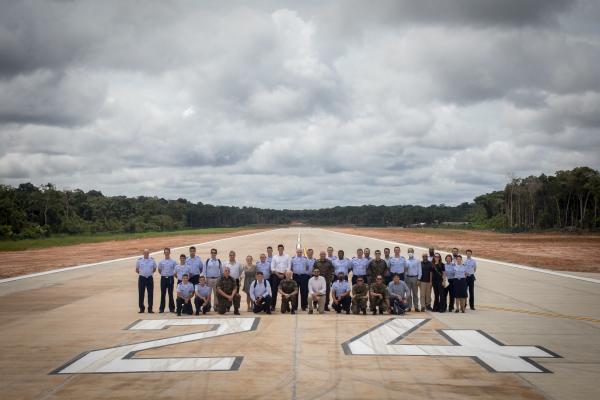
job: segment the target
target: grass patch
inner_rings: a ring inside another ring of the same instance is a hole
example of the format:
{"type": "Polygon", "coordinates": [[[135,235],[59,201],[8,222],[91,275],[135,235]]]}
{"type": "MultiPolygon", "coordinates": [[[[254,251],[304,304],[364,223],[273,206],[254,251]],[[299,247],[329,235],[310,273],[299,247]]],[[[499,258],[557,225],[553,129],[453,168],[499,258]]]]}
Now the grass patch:
{"type": "Polygon", "coordinates": [[[106,233],[73,235],[53,235],[47,238],[14,240],[6,240],[0,241],[0,252],[5,251],[20,251],[24,250],[73,245],[85,243],[97,243],[109,241],[116,241],[169,236],[196,235],[226,233],[249,229],[254,229],[258,227],[247,227],[223,228],[207,228],[172,231],[132,233],[106,233]]]}

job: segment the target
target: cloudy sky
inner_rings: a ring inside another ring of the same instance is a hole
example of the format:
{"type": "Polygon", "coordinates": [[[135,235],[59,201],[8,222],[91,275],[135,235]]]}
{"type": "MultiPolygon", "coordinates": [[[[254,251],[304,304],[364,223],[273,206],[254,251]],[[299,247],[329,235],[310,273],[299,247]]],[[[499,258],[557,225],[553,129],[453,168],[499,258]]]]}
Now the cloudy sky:
{"type": "Polygon", "coordinates": [[[0,182],[7,184],[53,182],[60,188],[97,189],[108,195],[154,195],[216,204],[284,208],[304,208],[368,204],[456,204],[504,186],[510,174],[523,176],[586,165],[600,169],[600,1],[523,0],[421,1],[259,1],[255,2],[147,1],[0,1],[0,182]]]}

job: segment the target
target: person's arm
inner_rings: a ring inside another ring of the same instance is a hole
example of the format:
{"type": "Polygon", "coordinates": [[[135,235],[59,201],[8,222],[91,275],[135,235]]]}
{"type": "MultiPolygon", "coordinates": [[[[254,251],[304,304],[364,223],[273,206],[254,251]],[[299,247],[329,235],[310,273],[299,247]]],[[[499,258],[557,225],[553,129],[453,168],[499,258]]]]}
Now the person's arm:
{"type": "Polygon", "coordinates": [[[140,262],[138,261],[140,260],[136,261],[136,264],[135,271],[138,275],[139,274],[140,264],[139,266],[140,262]]]}
{"type": "Polygon", "coordinates": [[[162,262],[159,262],[158,266],[158,270],[160,274],[162,274],[163,264],[162,262]]]}
{"type": "Polygon", "coordinates": [[[256,281],[255,281],[251,283],[249,287],[249,293],[250,297],[253,302],[256,302],[256,295],[255,297],[254,289],[256,285],[256,281]]]}
{"type": "Polygon", "coordinates": [[[422,275],[422,264],[419,260],[418,262],[417,267],[417,280],[419,280],[420,282],[422,275]]]}
{"type": "Polygon", "coordinates": [[[327,283],[325,278],[321,277],[322,278],[321,281],[320,289],[319,291],[321,295],[325,295],[326,293],[326,289],[327,283]]]}
{"type": "Polygon", "coordinates": [[[153,259],[153,273],[156,272],[157,266],[155,261],[153,259]]]}
{"type": "Polygon", "coordinates": [[[471,261],[473,262],[473,270],[475,274],[477,268],[477,264],[475,260],[471,261]]]}

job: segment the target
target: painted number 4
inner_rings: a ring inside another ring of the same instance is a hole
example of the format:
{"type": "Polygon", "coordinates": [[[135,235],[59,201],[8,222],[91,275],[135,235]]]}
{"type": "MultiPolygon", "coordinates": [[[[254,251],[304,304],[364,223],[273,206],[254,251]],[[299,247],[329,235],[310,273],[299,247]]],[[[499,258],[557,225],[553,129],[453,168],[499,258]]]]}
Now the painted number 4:
{"type": "Polygon", "coordinates": [[[430,356],[469,357],[474,359],[485,368],[492,372],[518,372],[537,373],[550,371],[530,359],[534,357],[561,357],[556,354],[538,346],[515,346],[505,345],[478,330],[439,330],[440,334],[453,344],[451,345],[425,345],[397,344],[405,337],[429,321],[428,319],[398,319],[389,320],[377,326],[346,342],[342,346],[345,353],[349,355],[430,356]]]}

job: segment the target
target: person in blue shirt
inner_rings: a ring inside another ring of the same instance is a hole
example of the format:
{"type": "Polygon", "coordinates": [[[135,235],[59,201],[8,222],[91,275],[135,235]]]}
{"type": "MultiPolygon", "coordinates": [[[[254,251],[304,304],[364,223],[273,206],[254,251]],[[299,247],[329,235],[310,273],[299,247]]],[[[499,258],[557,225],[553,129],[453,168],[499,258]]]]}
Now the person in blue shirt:
{"type": "Polygon", "coordinates": [[[368,281],[367,280],[367,267],[370,260],[364,257],[363,251],[360,247],[357,251],[357,256],[352,258],[351,262],[352,276],[352,285],[356,284],[359,277],[362,277],[364,282],[368,281]]]}
{"type": "Polygon", "coordinates": [[[196,255],[196,247],[192,245],[189,249],[189,256],[186,260],[186,264],[190,270],[190,277],[189,279],[192,284],[197,285],[199,282],[199,278],[203,270],[204,265],[203,264],[200,257],[196,255]]]}
{"type": "Polygon", "coordinates": [[[475,274],[477,267],[477,263],[472,257],[472,250],[468,249],[466,252],[467,259],[463,261],[466,268],[467,276],[467,282],[469,305],[471,310],[475,310],[474,299],[474,284],[476,279],[475,274]]]}
{"type": "Polygon", "coordinates": [[[405,281],[405,270],[407,265],[405,257],[401,256],[401,250],[399,246],[395,246],[394,249],[394,255],[390,258],[388,263],[391,274],[399,274],[400,280],[405,281]]]}
{"type": "Polygon", "coordinates": [[[405,282],[400,280],[399,274],[393,274],[393,279],[388,285],[388,293],[389,309],[391,314],[402,315],[408,307],[407,303],[407,299],[410,295],[410,291],[408,287],[405,282]]]}
{"type": "Polygon", "coordinates": [[[181,316],[182,312],[189,315],[193,314],[192,304],[191,299],[194,295],[194,285],[189,282],[189,277],[186,272],[182,277],[182,282],[177,285],[177,315],[181,316]]]}
{"type": "Polygon", "coordinates": [[[206,261],[204,270],[203,275],[206,277],[207,283],[213,290],[212,294],[212,298],[214,303],[214,310],[218,312],[218,307],[217,284],[218,280],[223,274],[223,268],[221,260],[217,258],[217,248],[212,248],[210,252],[210,257],[206,261]]]}
{"type": "Polygon", "coordinates": [[[448,311],[451,312],[454,310],[454,305],[455,301],[453,288],[454,284],[455,272],[455,268],[454,259],[452,255],[449,254],[445,256],[445,263],[444,268],[445,272],[448,282],[448,286],[444,290],[444,304],[448,304],[448,311]],[[448,299],[448,301],[445,300],[448,299]]]}
{"type": "Polygon", "coordinates": [[[148,298],[148,313],[153,313],[152,306],[153,308],[153,292],[154,288],[153,275],[157,268],[156,263],[153,258],[149,256],[149,249],[143,249],[143,257],[138,258],[135,270],[138,275],[138,284],[139,306],[139,313],[144,313],[145,309],[144,302],[145,293],[147,290],[148,298]]]}
{"type": "MultiPolygon", "coordinates": [[[[293,279],[296,282],[299,289],[300,303],[303,310],[305,310],[308,304],[307,300],[308,292],[308,281],[310,278],[312,271],[308,258],[304,256],[302,249],[296,249],[296,256],[292,257],[291,264],[292,265],[293,279]]],[[[313,263],[314,266],[314,260],[313,263]]]]}
{"type": "Polygon", "coordinates": [[[164,259],[159,262],[158,266],[158,270],[161,277],[160,285],[161,293],[161,299],[159,309],[159,313],[164,313],[165,307],[165,299],[168,292],[169,307],[169,311],[174,314],[175,310],[175,303],[173,295],[174,287],[174,279],[175,269],[177,265],[176,261],[170,258],[170,248],[164,248],[164,259]]]}
{"type": "Polygon", "coordinates": [[[405,281],[411,292],[411,296],[409,296],[408,301],[408,312],[413,306],[415,312],[420,312],[419,303],[419,296],[418,291],[420,279],[422,274],[421,261],[414,256],[414,249],[409,247],[408,252],[408,259],[406,262],[406,272],[405,281]]]}
{"type": "Polygon", "coordinates": [[[211,307],[211,287],[207,284],[205,276],[200,276],[199,282],[195,287],[195,296],[194,301],[196,310],[195,315],[198,316],[201,310],[203,315],[210,311],[211,307]]]}
{"type": "Polygon", "coordinates": [[[344,257],[344,251],[339,249],[338,253],[338,257],[332,261],[334,268],[334,273],[336,277],[340,273],[344,273],[344,279],[348,281],[348,275],[350,270],[352,270],[352,264],[350,259],[344,257]]]}
{"type": "Polygon", "coordinates": [[[257,270],[256,275],[256,280],[251,283],[249,289],[251,298],[253,302],[253,313],[259,313],[264,311],[267,314],[271,314],[271,289],[269,281],[265,279],[262,271],[257,270]]]}
{"type": "Polygon", "coordinates": [[[463,263],[462,256],[458,254],[455,259],[454,276],[454,285],[453,289],[455,298],[457,303],[455,313],[461,312],[465,313],[467,294],[467,271],[466,267],[463,263]]]}
{"type": "Polygon", "coordinates": [[[340,271],[337,276],[338,280],[333,283],[331,289],[332,302],[332,306],[338,314],[344,310],[348,314],[350,313],[351,301],[351,288],[349,283],[344,273],[340,271]]]}

